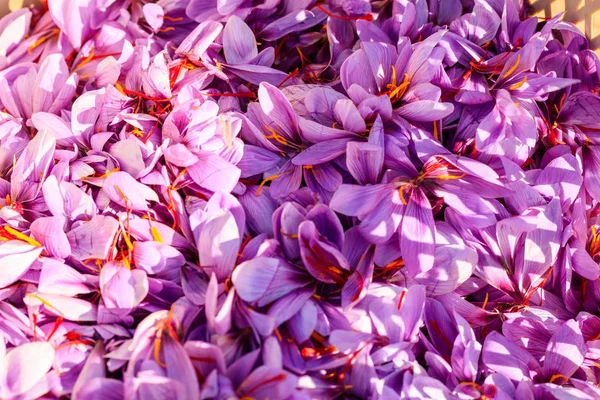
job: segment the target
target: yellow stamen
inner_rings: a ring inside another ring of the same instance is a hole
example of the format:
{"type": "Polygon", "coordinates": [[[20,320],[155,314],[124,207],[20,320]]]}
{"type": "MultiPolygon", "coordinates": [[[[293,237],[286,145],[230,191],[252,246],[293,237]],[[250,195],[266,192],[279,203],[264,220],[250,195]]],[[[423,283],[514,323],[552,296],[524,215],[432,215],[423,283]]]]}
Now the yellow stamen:
{"type": "Polygon", "coordinates": [[[34,239],[16,230],[9,226],[5,226],[4,229],[9,233],[14,236],[18,239],[24,241],[33,246],[38,247],[42,247],[42,244],[34,239]]]}
{"type": "Polygon", "coordinates": [[[517,68],[520,64],[520,54],[517,54],[517,59],[514,65],[508,70],[500,77],[501,79],[505,78],[513,73],[517,68]]]}
{"type": "Polygon", "coordinates": [[[127,257],[123,257],[122,261],[125,266],[128,270],[131,270],[131,265],[127,257]]]}
{"type": "MultiPolygon", "coordinates": [[[[123,234],[123,238],[129,250],[129,251],[133,251],[133,246],[128,233],[125,229],[123,225],[122,221],[119,221],[120,227],[122,231],[123,234]]],[[[128,203],[129,199],[127,197],[117,184],[116,186],[115,184],[115,188],[123,199],[125,203],[126,208],[129,213],[128,203]]],[[[129,219],[129,214],[128,217],[129,219]]]]}
{"type": "Polygon", "coordinates": [[[435,122],[434,120],[433,125],[433,135],[435,139],[439,141],[439,133],[436,120],[435,122]]]}
{"type": "Polygon", "coordinates": [[[465,174],[467,173],[463,173],[459,175],[441,175],[436,177],[437,179],[442,180],[449,180],[460,179],[467,175],[465,174]]]}
{"type": "Polygon", "coordinates": [[[489,299],[489,293],[486,292],[486,296],[485,297],[484,302],[481,308],[483,309],[481,310],[485,310],[486,307],[489,299]]]}
{"type": "Polygon", "coordinates": [[[409,76],[406,72],[404,75],[404,78],[401,84],[396,86],[395,67],[393,70],[393,83],[386,86],[392,91],[388,95],[392,103],[393,103],[401,99],[404,95],[410,84],[409,80],[409,76]]]}
{"type": "Polygon", "coordinates": [[[133,251],[133,246],[128,234],[127,233],[122,224],[121,225],[122,232],[123,234],[123,238],[126,243],[127,246],[130,251],[133,251]]]}
{"type": "Polygon", "coordinates": [[[527,76],[524,76],[522,80],[509,86],[509,90],[516,90],[522,87],[527,81],[527,76]]]}
{"type": "Polygon", "coordinates": [[[162,243],[164,242],[158,230],[155,226],[152,226],[151,229],[151,234],[154,240],[154,241],[162,243]]]}
{"type": "Polygon", "coordinates": [[[233,140],[232,125],[230,120],[229,119],[225,119],[221,116],[220,115],[220,119],[223,131],[223,136],[225,144],[227,145],[230,150],[233,149],[233,140]]]}
{"type": "Polygon", "coordinates": [[[127,208],[127,202],[129,201],[127,197],[118,185],[115,185],[115,188],[124,201],[127,208]]]}
{"type": "Polygon", "coordinates": [[[65,315],[53,306],[46,300],[35,294],[31,293],[28,294],[25,296],[28,297],[34,298],[38,300],[47,307],[52,309],[58,314],[62,317],[65,315]]]}
{"type": "Polygon", "coordinates": [[[120,92],[125,95],[126,95],[124,87],[120,82],[116,82],[115,84],[115,88],[120,92]]]}
{"type": "Polygon", "coordinates": [[[131,132],[134,135],[138,137],[143,137],[143,133],[136,127],[134,127],[131,132]]]}

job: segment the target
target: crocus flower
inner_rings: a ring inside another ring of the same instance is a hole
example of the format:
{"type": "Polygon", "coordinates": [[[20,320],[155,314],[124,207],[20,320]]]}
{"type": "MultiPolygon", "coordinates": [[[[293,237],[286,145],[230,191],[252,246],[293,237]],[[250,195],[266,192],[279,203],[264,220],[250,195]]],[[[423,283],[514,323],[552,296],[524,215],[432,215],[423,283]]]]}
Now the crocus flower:
{"type": "Polygon", "coordinates": [[[220,399],[225,398],[286,400],[312,398],[427,399],[597,399],[600,366],[600,203],[599,102],[600,63],[583,33],[557,15],[547,19],[528,17],[521,0],[407,0],[388,2],[360,0],[192,0],[128,1],[50,0],[0,18],[0,378],[0,398],[220,399]]]}
{"type": "MultiPolygon", "coordinates": [[[[494,197],[504,190],[498,182],[494,172],[473,161],[454,160],[445,156],[433,156],[425,164],[421,173],[417,172],[411,164],[408,174],[400,172],[388,182],[370,186],[344,185],[335,194],[331,203],[333,209],[344,214],[361,217],[361,231],[366,238],[374,243],[383,243],[390,239],[395,231],[402,225],[399,237],[400,249],[407,266],[413,274],[431,269],[434,263],[435,229],[432,207],[426,193],[430,191],[445,200],[460,213],[468,215],[480,204],[484,207],[484,196],[494,197]],[[457,194],[463,195],[470,192],[474,195],[461,199],[457,194]],[[484,192],[489,189],[489,195],[484,192]]],[[[397,166],[404,168],[401,160],[397,166]]]]}
{"type": "Polygon", "coordinates": [[[433,85],[431,81],[444,54],[443,50],[435,47],[445,32],[442,31],[431,36],[412,49],[410,40],[404,40],[398,44],[398,48],[384,43],[361,43],[361,48],[345,61],[341,71],[341,77],[344,88],[352,100],[357,103],[363,117],[368,117],[371,110],[377,110],[381,116],[387,119],[391,118],[391,109],[397,107],[396,114],[410,121],[433,121],[440,120],[449,115],[454,108],[451,104],[440,102],[441,90],[433,85]]]}

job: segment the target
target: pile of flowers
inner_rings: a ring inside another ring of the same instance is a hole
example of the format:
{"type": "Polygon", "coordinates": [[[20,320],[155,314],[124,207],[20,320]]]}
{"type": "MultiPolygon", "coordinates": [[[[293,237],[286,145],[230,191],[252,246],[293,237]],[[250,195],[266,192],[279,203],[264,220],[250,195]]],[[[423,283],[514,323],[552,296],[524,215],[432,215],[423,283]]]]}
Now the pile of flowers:
{"type": "Polygon", "coordinates": [[[83,399],[469,399],[599,399],[600,367],[600,62],[579,29],[559,19],[528,18],[520,0],[158,0],[50,0],[38,7],[12,12],[0,21],[0,399],[66,398],[83,399]]]}

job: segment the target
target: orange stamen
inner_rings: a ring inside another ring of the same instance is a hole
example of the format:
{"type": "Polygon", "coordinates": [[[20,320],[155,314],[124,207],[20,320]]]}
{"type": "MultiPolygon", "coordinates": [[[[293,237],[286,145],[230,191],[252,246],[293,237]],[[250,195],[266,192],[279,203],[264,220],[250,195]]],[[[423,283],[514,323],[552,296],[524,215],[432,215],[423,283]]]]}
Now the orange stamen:
{"type": "Polygon", "coordinates": [[[405,72],[402,83],[397,84],[397,72],[394,65],[392,68],[392,72],[391,83],[386,86],[389,90],[387,94],[393,104],[394,103],[400,100],[404,95],[410,84],[409,75],[405,72]]]}
{"type": "Polygon", "coordinates": [[[177,17],[177,18],[164,15],[163,18],[163,20],[165,20],[173,22],[178,22],[184,19],[182,18],[184,17],[177,17]]]}
{"type": "Polygon", "coordinates": [[[433,135],[435,139],[439,141],[439,132],[438,128],[437,123],[435,120],[433,123],[433,135]]]}
{"type": "Polygon", "coordinates": [[[82,59],[78,65],[77,68],[80,68],[84,66],[89,63],[93,58],[94,60],[94,48],[93,45],[90,49],[90,51],[89,55],[82,59]]]}
{"type": "Polygon", "coordinates": [[[278,174],[276,174],[264,179],[259,186],[255,196],[259,196],[261,192],[263,187],[267,182],[272,181],[276,179],[281,176],[278,174]]]}
{"type": "Polygon", "coordinates": [[[566,375],[562,374],[555,374],[550,378],[549,382],[552,383],[556,380],[562,378],[568,381],[569,379],[566,375]]]}
{"type": "Polygon", "coordinates": [[[527,81],[527,76],[524,76],[522,80],[509,86],[509,90],[516,90],[522,87],[527,81]]]}
{"type": "Polygon", "coordinates": [[[404,189],[406,185],[402,185],[398,190],[399,195],[401,200],[404,206],[405,204],[405,207],[408,203],[405,198],[404,195],[404,189]]]}
{"type": "Polygon", "coordinates": [[[270,133],[271,131],[271,135],[265,136],[266,139],[273,139],[279,143],[283,145],[288,145],[288,144],[287,140],[283,136],[279,134],[272,128],[266,125],[265,129],[267,129],[270,133]]]}
{"type": "Polygon", "coordinates": [[[484,302],[481,308],[483,309],[481,310],[485,310],[486,307],[489,299],[489,293],[486,292],[486,296],[485,297],[484,302]]]}
{"type": "Polygon", "coordinates": [[[160,358],[160,352],[162,340],[162,330],[158,330],[157,335],[157,337],[154,343],[153,350],[153,352],[154,358],[158,365],[164,368],[166,367],[166,364],[161,361],[160,358]]]}
{"type": "Polygon", "coordinates": [[[517,54],[517,58],[515,64],[506,71],[500,78],[503,79],[510,75],[517,69],[520,64],[520,60],[521,58],[520,54],[517,54]]]}
{"type": "Polygon", "coordinates": [[[54,36],[58,35],[60,32],[60,30],[56,28],[51,30],[48,34],[44,35],[39,38],[28,48],[27,53],[30,54],[36,48],[54,36]]]}

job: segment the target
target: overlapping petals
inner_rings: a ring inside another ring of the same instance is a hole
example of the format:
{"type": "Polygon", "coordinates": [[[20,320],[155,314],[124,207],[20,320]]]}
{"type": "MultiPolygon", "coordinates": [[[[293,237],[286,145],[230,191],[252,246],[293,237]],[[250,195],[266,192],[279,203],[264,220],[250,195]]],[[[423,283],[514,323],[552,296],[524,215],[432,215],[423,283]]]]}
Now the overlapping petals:
{"type": "Polygon", "coordinates": [[[190,0],[129,1],[51,0],[0,18],[0,399],[338,399],[600,399],[600,63],[583,34],[559,15],[549,19],[528,18],[522,0],[406,0],[402,1],[190,0]]]}

